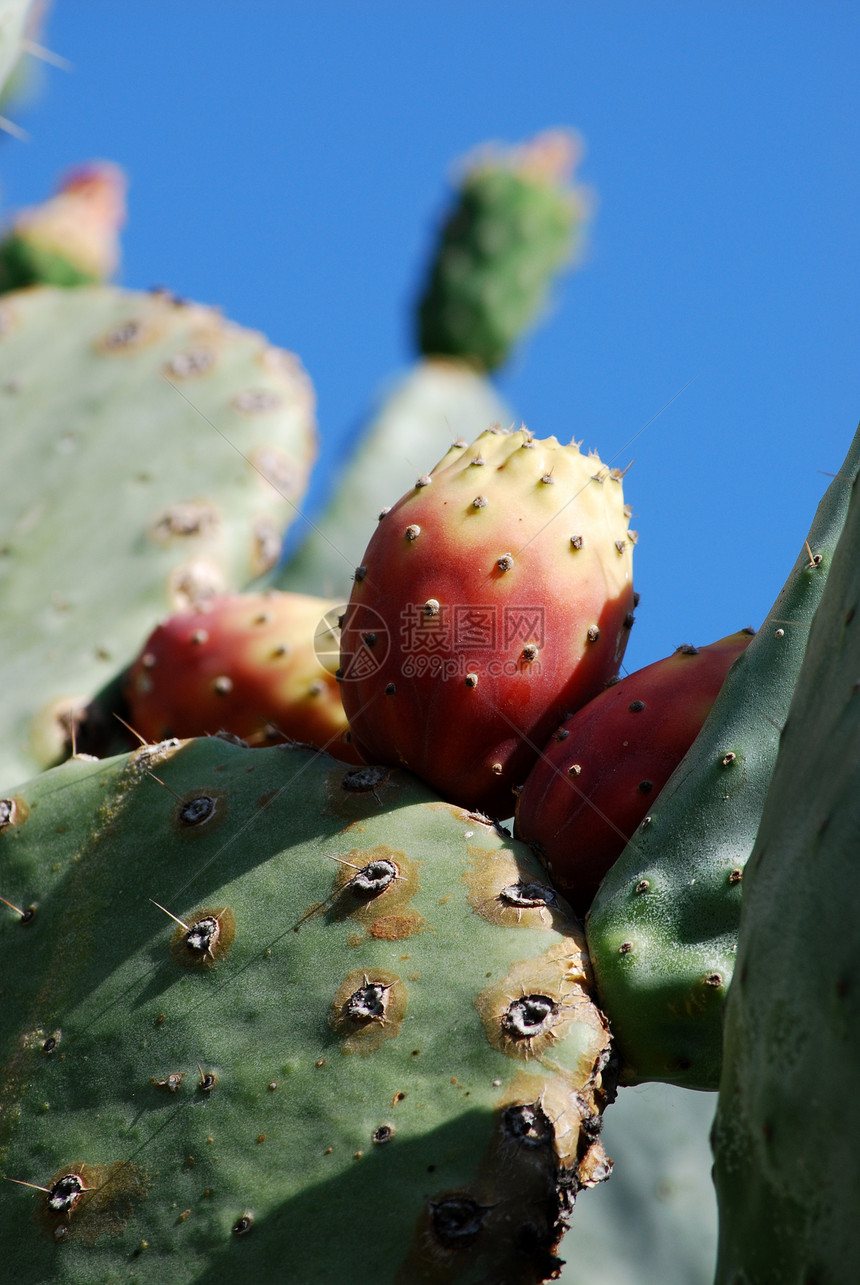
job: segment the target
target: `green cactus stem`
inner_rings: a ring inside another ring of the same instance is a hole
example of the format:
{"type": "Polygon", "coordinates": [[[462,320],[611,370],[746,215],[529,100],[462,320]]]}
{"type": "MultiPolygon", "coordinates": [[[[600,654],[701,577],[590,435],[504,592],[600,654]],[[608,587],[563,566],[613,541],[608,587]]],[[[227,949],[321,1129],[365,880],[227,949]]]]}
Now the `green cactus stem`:
{"type": "Polygon", "coordinates": [[[699,736],[601,886],[588,916],[587,934],[599,990],[621,1056],[623,1083],[662,1080],[696,1089],[717,1089],[720,1079],[723,1006],[734,969],[744,870],[754,843],[786,716],[806,649],[809,627],[821,598],[846,517],[852,481],[860,463],[860,431],[844,463],[821,502],[793,569],[760,631],[733,666],[699,736]]]}
{"type": "Polygon", "coordinates": [[[807,652],[781,739],[779,754],[745,881],[736,967],[726,1006],[725,1055],[713,1141],[721,1226],[716,1285],[850,1281],[860,1267],[860,1170],[856,1161],[860,1128],[860,966],[857,949],[860,884],[857,861],[860,826],[860,492],[856,459],[839,474],[838,484],[852,501],[810,634],[807,652]]]}
{"type": "Polygon", "coordinates": [[[522,145],[505,149],[486,147],[471,158],[463,174],[455,203],[443,227],[425,291],[418,308],[420,350],[426,354],[458,357],[488,371],[506,362],[513,344],[543,309],[553,277],[571,257],[587,209],[583,191],[569,182],[581,148],[578,138],[562,130],[542,134],[522,145]]]}

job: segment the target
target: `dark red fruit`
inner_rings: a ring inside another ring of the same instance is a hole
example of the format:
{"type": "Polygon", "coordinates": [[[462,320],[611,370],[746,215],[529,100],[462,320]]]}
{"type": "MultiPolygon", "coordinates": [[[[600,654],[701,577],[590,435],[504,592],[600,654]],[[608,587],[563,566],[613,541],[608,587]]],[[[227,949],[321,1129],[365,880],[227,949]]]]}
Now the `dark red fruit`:
{"type": "Polygon", "coordinates": [[[587,910],[604,875],[624,849],[700,731],[731,666],[750,641],[753,630],[744,630],[701,648],[679,647],[674,654],[626,677],[599,695],[559,727],[520,792],[516,812],[516,834],[538,849],[556,885],[581,915],[587,910]]]}

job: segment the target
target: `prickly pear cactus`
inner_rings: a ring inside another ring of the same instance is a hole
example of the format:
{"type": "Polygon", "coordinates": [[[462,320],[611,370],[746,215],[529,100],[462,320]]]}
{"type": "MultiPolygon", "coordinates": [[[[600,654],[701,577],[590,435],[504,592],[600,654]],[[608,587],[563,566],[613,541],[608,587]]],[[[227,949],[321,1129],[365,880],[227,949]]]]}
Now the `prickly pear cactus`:
{"type": "Polygon", "coordinates": [[[623,1083],[662,1080],[696,1089],[717,1089],[720,1079],[723,1006],[734,969],[744,869],[753,846],[786,717],[806,647],[809,626],[822,595],[847,511],[850,482],[860,464],[860,431],[842,467],[821,502],[808,536],[784,587],[759,632],[734,665],[699,736],[601,886],[587,919],[587,935],[599,990],[621,1056],[623,1083]]]}
{"type": "Polygon", "coordinates": [[[237,588],[278,558],[282,532],[304,490],[314,450],[313,392],[297,358],[269,346],[261,336],[228,324],[215,310],[160,295],[85,286],[71,291],[42,287],[5,296],[0,304],[0,419],[7,428],[0,441],[0,472],[6,481],[0,521],[0,651],[5,665],[0,724],[0,789],[57,760],[68,738],[62,719],[129,660],[160,617],[226,589],[237,588]]]}
{"type": "Polygon", "coordinates": [[[458,356],[490,371],[504,363],[515,340],[542,309],[554,274],[570,258],[586,209],[582,191],[571,186],[570,178],[581,148],[578,139],[562,130],[544,133],[524,144],[509,148],[486,147],[476,154],[463,175],[457,201],[444,226],[427,285],[418,309],[420,349],[426,354],[458,356]]]}
{"type": "Polygon", "coordinates": [[[28,25],[33,19],[33,11],[41,7],[36,0],[0,0],[0,91],[2,91],[13,74],[22,54],[22,43],[27,33],[28,25]]]}
{"type": "Polygon", "coordinates": [[[721,1224],[717,1285],[853,1281],[860,1267],[860,1172],[856,1159],[860,1132],[860,967],[857,950],[860,885],[857,868],[860,802],[860,497],[856,463],[834,482],[852,502],[810,635],[807,652],[781,740],[779,755],[746,878],[736,968],[726,1007],[725,1057],[713,1141],[721,1224]]]}
{"type": "Polygon", "coordinates": [[[125,1279],[163,1284],[216,1279],[313,1282],[357,1282],[539,1282],[557,1269],[555,1250],[574,1193],[606,1176],[610,1166],[598,1137],[607,1090],[608,1029],[589,999],[589,971],[582,938],[527,851],[479,818],[446,804],[408,775],[379,768],[351,769],[305,750],[251,749],[215,739],[156,746],[104,762],[72,760],[12,793],[2,805],[0,960],[4,978],[0,1152],[3,1176],[0,1249],[7,1272],[20,1284],[125,1279]]]}

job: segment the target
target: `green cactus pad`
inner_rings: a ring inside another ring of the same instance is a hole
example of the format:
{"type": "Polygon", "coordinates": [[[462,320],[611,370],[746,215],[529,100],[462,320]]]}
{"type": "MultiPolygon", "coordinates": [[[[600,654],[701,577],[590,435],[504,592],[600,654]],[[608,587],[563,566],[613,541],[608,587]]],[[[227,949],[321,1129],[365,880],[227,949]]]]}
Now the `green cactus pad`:
{"type": "Polygon", "coordinates": [[[603,1016],[591,1005],[584,941],[527,850],[476,816],[445,804],[407,774],[375,768],[350,769],[304,749],[253,749],[215,738],[153,747],[103,762],[72,760],[9,795],[0,842],[2,896],[0,939],[4,1016],[0,1045],[0,1165],[4,1176],[45,1190],[4,1183],[0,1189],[0,1254],[16,1283],[132,1280],[166,1285],[214,1279],[313,1282],[538,1282],[557,1269],[555,1250],[573,1194],[607,1176],[609,1164],[598,1139],[609,1041],[603,1016]]]}
{"type": "Polygon", "coordinates": [[[458,361],[420,361],[387,391],[339,480],[331,501],[288,562],[271,575],[270,582],[278,588],[349,599],[356,557],[369,541],[381,510],[393,504],[414,482],[419,472],[443,454],[453,440],[462,437],[470,439],[491,424],[508,425],[511,415],[487,378],[458,361]]]}
{"type": "Polygon", "coordinates": [[[0,649],[4,662],[0,752],[0,788],[58,760],[67,738],[56,717],[98,689],[135,651],[159,618],[214,592],[240,587],[278,558],[282,533],[303,493],[314,449],[312,387],[295,357],[269,346],[261,336],[226,323],[215,310],[175,300],[164,293],[142,294],[95,286],[66,291],[44,287],[7,295],[0,303],[0,417],[6,429],[0,442],[4,496],[0,521],[0,649]]]}
{"type": "Polygon", "coordinates": [[[458,356],[488,371],[503,364],[515,342],[542,310],[554,275],[569,259],[586,210],[581,192],[567,182],[580,148],[575,137],[560,131],[539,136],[522,146],[500,151],[487,148],[464,173],[455,205],[443,227],[425,292],[419,306],[419,345],[423,354],[458,356]]]}
{"type": "Polygon", "coordinates": [[[860,498],[855,465],[852,476],[844,469],[838,481],[852,504],[810,635],[808,648],[781,740],[778,759],[746,877],[736,968],[727,1003],[724,1065],[713,1141],[721,1225],[717,1285],[849,1281],[860,1265],[860,1170],[856,1159],[860,1137],[860,963],[858,959],[860,786],[860,498]]]}
{"type": "Polygon", "coordinates": [[[588,916],[587,935],[598,987],[623,1063],[622,1082],[665,1081],[696,1089],[717,1089],[720,1075],[723,1007],[734,968],[744,869],[755,839],[784,724],[806,648],[809,627],[823,591],[846,516],[852,480],[860,463],[860,432],[846,460],[820,504],[805,545],[762,628],[732,668],[702,731],[632,840],[604,880],[588,916]]]}
{"type": "Polygon", "coordinates": [[[0,0],[0,93],[4,90],[15,73],[22,53],[22,43],[32,22],[35,11],[43,7],[32,0],[0,0]]]}

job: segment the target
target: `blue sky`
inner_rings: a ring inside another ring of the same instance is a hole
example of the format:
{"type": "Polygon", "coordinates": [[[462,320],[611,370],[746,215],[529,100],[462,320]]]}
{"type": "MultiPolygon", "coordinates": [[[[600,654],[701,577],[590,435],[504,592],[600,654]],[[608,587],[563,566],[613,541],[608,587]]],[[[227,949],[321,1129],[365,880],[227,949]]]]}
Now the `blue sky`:
{"type": "Polygon", "coordinates": [[[74,64],[74,72],[46,71],[40,96],[12,112],[32,139],[0,145],[0,195],[6,208],[39,201],[64,169],[91,156],[117,160],[132,178],[122,281],[133,288],[162,283],[186,296],[221,305],[227,314],[299,353],[317,386],[322,444],[316,499],[382,382],[413,360],[409,308],[442,210],[452,161],[486,139],[519,140],[549,126],[568,125],[581,131],[588,148],[580,172],[598,198],[582,263],[557,289],[552,313],[498,380],[515,411],[537,434],[579,439],[623,465],[636,457],[625,487],[640,535],[635,576],[643,597],[627,656],[633,669],[688,641],[705,643],[763,618],[796,556],[830,472],[838,469],[860,416],[858,202],[860,23],[849,3],[638,4],[427,0],[266,0],[118,5],[107,0],[56,0],[44,40],[74,64]],[[625,443],[671,401],[626,451],[625,443]]]}

